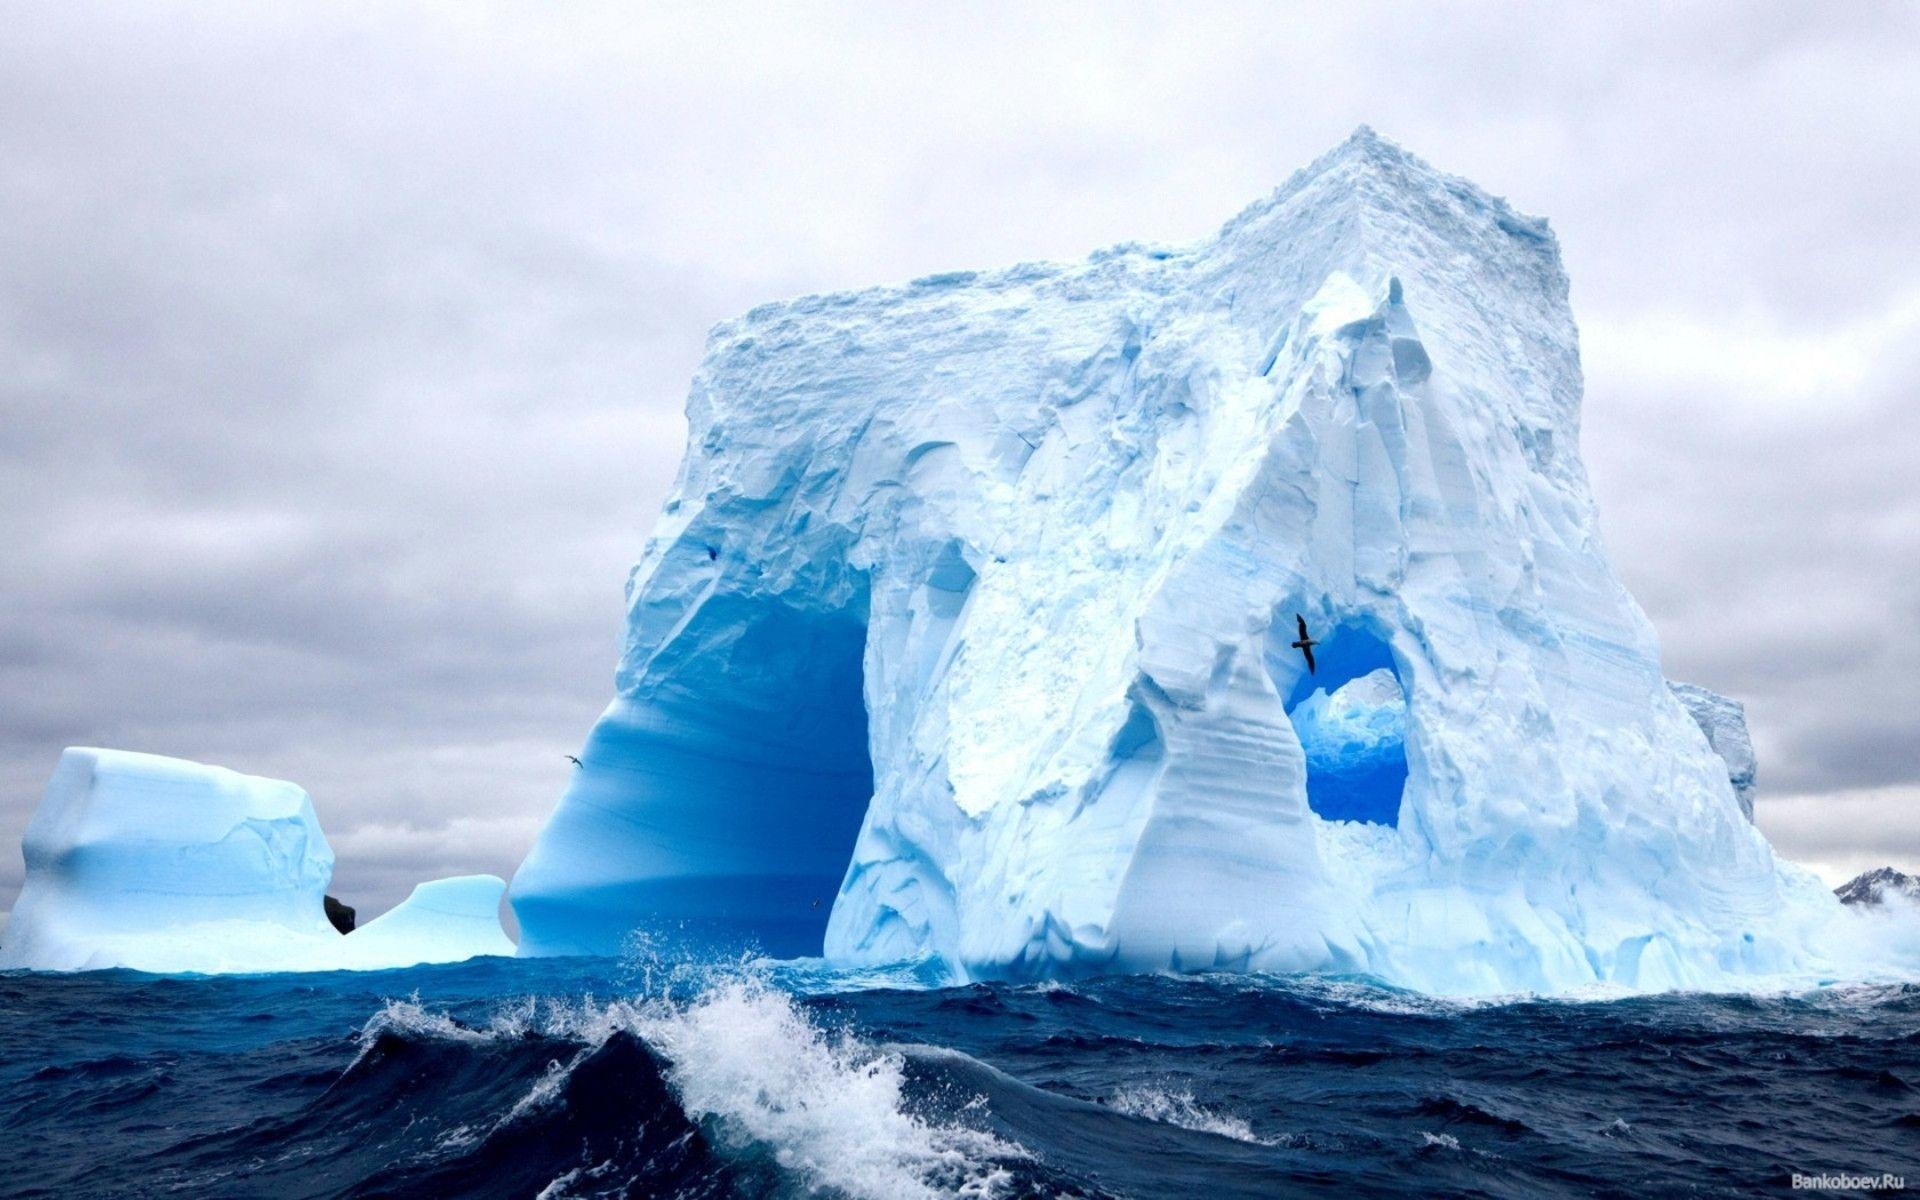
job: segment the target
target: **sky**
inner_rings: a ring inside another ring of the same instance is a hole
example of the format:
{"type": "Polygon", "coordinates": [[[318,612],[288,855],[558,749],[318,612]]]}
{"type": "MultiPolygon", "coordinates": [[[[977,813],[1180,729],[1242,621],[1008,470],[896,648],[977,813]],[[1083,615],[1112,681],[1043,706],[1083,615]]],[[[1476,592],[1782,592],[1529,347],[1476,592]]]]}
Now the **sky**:
{"type": "Polygon", "coordinates": [[[1760,758],[1759,822],[1780,849],[1837,881],[1865,867],[1920,858],[1920,4],[702,5],[71,4],[27,0],[0,22],[0,910],[10,906],[23,872],[15,847],[63,745],[106,745],[186,757],[298,782],[310,792],[338,857],[334,891],[370,914],[399,900],[417,879],[475,870],[510,875],[567,781],[572,753],[610,696],[627,572],[671,482],[685,436],[682,402],[709,326],[766,300],[1024,260],[1073,258],[1119,240],[1195,241],[1363,123],[1554,224],[1571,276],[1587,381],[1582,440],[1612,560],[1659,630],[1666,673],[1743,699],[1760,758]]]}

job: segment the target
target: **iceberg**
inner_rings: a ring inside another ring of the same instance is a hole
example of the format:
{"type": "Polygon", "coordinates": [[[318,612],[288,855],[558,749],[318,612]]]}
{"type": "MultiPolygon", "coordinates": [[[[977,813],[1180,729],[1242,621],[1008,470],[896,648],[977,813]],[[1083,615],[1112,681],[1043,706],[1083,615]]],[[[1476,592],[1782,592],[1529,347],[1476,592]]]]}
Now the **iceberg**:
{"type": "Polygon", "coordinates": [[[0,944],[0,969],[78,970],[120,967],[163,973],[206,973],[379,968],[461,960],[479,954],[512,954],[496,912],[505,882],[487,875],[422,884],[405,904],[343,937],[333,928],[324,904],[335,860],[306,792],[295,784],[174,758],[109,749],[69,748],[62,755],[22,842],[27,877],[0,944]]]}
{"type": "Polygon", "coordinates": [[[150,970],[213,971],[247,969],[256,962],[279,962],[290,948],[308,942],[319,948],[339,939],[324,915],[323,900],[335,861],[305,791],[292,784],[156,755],[72,747],[63,753],[22,842],[27,876],[0,951],[0,967],[66,970],[119,966],[150,970]]]}
{"type": "Polygon", "coordinates": [[[1566,276],[1549,227],[1363,129],[1196,246],[1122,245],[1071,264],[1033,264],[767,305],[714,329],[688,398],[689,442],[675,487],[628,583],[628,623],[611,703],[586,740],[575,777],[511,884],[525,954],[615,953],[634,929],[664,928],[852,966],[909,962],[950,981],[1168,969],[1363,972],[1393,984],[1448,994],[1694,986],[1818,967],[1818,929],[1840,909],[1813,874],[1778,859],[1745,814],[1727,765],[1662,675],[1654,631],[1607,562],[1579,449],[1581,376],[1566,276]],[[1313,675],[1290,645],[1298,613],[1321,639],[1313,675]]]}

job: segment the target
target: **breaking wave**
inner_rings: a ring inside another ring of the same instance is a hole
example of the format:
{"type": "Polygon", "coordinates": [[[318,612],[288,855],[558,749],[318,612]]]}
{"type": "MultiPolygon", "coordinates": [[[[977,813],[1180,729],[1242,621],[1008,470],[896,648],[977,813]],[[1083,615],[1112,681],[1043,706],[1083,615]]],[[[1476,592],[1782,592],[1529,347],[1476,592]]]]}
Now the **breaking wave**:
{"type": "MultiPolygon", "coordinates": [[[[654,1111],[632,1114],[640,1124],[667,1128],[677,1183],[742,1184],[757,1174],[767,1186],[866,1200],[917,1200],[945,1196],[991,1199],[1012,1194],[1017,1166],[1029,1157],[1020,1146],[955,1120],[917,1113],[907,1091],[904,1053],[821,1027],[789,995],[750,975],[712,986],[689,1000],[644,999],[597,1002],[590,998],[510,1005],[478,1025],[467,1025],[412,998],[387,1002],[357,1035],[362,1049],[351,1074],[372,1054],[401,1058],[421,1048],[497,1046],[508,1057],[532,1046],[554,1056],[482,1138],[441,1139],[437,1146],[463,1154],[512,1128],[524,1136],[559,1123],[581,1073],[604,1073],[612,1062],[649,1082],[654,1111]]],[[[608,1163],[580,1162],[555,1175],[539,1193],[551,1197],[599,1194],[609,1176],[608,1163]]]]}

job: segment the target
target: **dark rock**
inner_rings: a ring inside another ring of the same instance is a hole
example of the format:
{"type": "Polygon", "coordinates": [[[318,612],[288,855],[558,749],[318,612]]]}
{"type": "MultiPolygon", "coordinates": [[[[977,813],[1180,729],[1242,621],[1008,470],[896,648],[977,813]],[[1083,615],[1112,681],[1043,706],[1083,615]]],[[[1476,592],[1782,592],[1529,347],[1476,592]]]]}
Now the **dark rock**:
{"type": "Polygon", "coordinates": [[[1881,905],[1889,893],[1897,893],[1909,900],[1920,902],[1920,879],[1901,872],[1891,867],[1882,867],[1863,873],[1834,891],[1844,905],[1881,905]]]}
{"type": "Polygon", "coordinates": [[[356,909],[342,903],[329,894],[324,899],[325,913],[329,921],[338,932],[344,935],[352,932],[356,924],[356,909]]]}

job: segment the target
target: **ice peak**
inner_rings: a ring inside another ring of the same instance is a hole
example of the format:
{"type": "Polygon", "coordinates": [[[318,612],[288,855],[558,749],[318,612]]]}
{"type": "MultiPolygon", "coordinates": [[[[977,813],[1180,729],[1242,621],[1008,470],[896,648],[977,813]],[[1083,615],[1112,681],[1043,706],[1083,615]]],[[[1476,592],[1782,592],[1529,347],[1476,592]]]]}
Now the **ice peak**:
{"type": "Polygon", "coordinates": [[[1450,226],[1494,224],[1509,235],[1531,241],[1557,259],[1557,251],[1546,220],[1519,213],[1509,203],[1465,178],[1447,173],[1364,123],[1337,145],[1297,171],[1268,196],[1251,204],[1222,229],[1223,242],[1237,229],[1262,222],[1272,213],[1290,214],[1307,205],[1331,213],[1346,211],[1363,214],[1362,225],[1377,226],[1379,217],[1402,218],[1407,225],[1437,236],[1450,236],[1450,226]]]}
{"type": "Polygon", "coordinates": [[[1411,162],[1432,172],[1433,168],[1404,149],[1400,144],[1376,131],[1371,125],[1362,123],[1345,139],[1322,157],[1321,162],[1331,159],[1350,159],[1378,164],[1398,162],[1411,162]]]}
{"type": "Polygon", "coordinates": [[[1478,192],[1472,183],[1449,176],[1367,125],[1361,124],[1345,139],[1295,171],[1267,197],[1253,203],[1242,215],[1278,204],[1326,179],[1339,178],[1351,181],[1357,176],[1396,177],[1403,186],[1421,179],[1441,183],[1454,182],[1478,192]]]}

